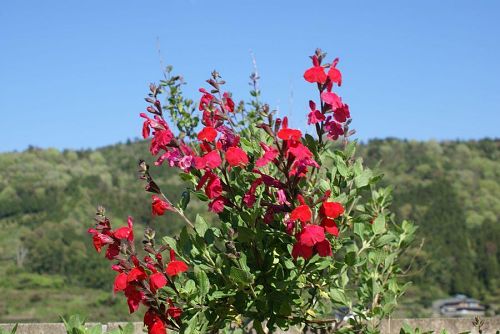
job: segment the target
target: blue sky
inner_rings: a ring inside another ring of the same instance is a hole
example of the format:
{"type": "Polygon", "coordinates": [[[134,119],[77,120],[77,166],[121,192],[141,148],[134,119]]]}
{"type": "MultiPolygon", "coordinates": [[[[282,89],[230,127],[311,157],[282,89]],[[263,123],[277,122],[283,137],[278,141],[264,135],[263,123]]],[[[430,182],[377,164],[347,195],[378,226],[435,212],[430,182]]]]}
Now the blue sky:
{"type": "Polygon", "coordinates": [[[203,85],[211,70],[216,69],[223,75],[236,99],[248,98],[248,76],[252,69],[250,50],[255,54],[262,79],[261,83],[264,99],[282,114],[292,116],[292,125],[304,129],[308,99],[317,96],[312,86],[303,81],[302,74],[310,65],[308,56],[319,46],[332,57],[339,57],[345,84],[337,91],[350,106],[358,139],[390,136],[411,139],[463,139],[499,136],[500,114],[500,1],[284,1],[280,0],[240,1],[165,0],[161,1],[3,1],[0,7],[0,151],[22,150],[31,144],[39,147],[82,148],[103,146],[139,136],[141,124],[138,114],[144,110],[148,83],[161,78],[157,44],[158,38],[165,63],[173,64],[177,72],[182,73],[188,83],[185,93],[198,100],[197,88],[203,85]]]}

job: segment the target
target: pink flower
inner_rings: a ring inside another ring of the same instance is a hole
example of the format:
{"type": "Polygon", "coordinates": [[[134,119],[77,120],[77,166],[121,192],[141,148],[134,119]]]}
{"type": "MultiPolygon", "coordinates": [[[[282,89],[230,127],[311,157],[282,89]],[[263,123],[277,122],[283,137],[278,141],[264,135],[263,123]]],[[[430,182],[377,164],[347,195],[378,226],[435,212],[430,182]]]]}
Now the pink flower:
{"type": "Polygon", "coordinates": [[[324,228],[320,226],[316,225],[306,225],[302,230],[299,235],[299,242],[303,245],[310,247],[316,246],[315,245],[319,242],[323,242],[321,241],[325,240],[324,228]]]}
{"type": "Polygon", "coordinates": [[[315,124],[325,120],[325,116],[318,110],[316,108],[316,104],[312,101],[310,99],[309,104],[311,112],[308,114],[308,124],[315,124]]]}
{"type": "Polygon", "coordinates": [[[258,159],[257,160],[255,164],[256,167],[262,167],[273,161],[277,157],[279,153],[277,149],[273,147],[271,147],[267,145],[260,141],[260,145],[264,151],[264,153],[262,157],[258,159]]]}
{"type": "Polygon", "coordinates": [[[321,100],[326,103],[330,105],[332,109],[336,109],[337,108],[342,107],[342,105],[341,98],[336,94],[332,92],[324,91],[326,92],[321,93],[321,100]]]}
{"type": "Polygon", "coordinates": [[[214,169],[218,167],[219,167],[222,162],[221,158],[218,151],[217,150],[213,150],[202,157],[195,157],[195,164],[196,168],[201,169],[209,168],[210,169],[214,169]]]}

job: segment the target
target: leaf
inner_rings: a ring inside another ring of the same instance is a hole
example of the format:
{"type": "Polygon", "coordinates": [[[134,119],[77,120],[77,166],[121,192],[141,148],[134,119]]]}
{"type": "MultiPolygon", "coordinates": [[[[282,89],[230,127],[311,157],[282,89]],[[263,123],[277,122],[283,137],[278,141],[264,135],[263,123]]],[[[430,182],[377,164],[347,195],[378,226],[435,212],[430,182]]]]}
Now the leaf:
{"type": "Polygon", "coordinates": [[[207,274],[202,270],[197,267],[195,267],[195,273],[196,279],[198,283],[198,288],[200,295],[204,296],[209,293],[208,292],[210,287],[210,283],[207,274]]]}
{"type": "Polygon", "coordinates": [[[330,296],[332,300],[343,305],[348,305],[349,303],[347,300],[347,299],[344,292],[340,289],[337,289],[334,288],[330,289],[330,296]]]}
{"type": "Polygon", "coordinates": [[[253,283],[254,279],[253,275],[250,272],[246,271],[240,269],[235,267],[231,267],[229,276],[232,281],[239,285],[243,285],[244,286],[249,285],[253,283]]]}
{"type": "Polygon", "coordinates": [[[372,176],[372,174],[371,170],[364,170],[357,176],[354,179],[355,184],[357,188],[361,188],[367,186],[369,183],[372,176]]]}
{"type": "Polygon", "coordinates": [[[164,236],[162,240],[163,240],[163,242],[169,246],[177,253],[178,253],[177,248],[177,243],[175,239],[169,236],[164,236]]]}
{"type": "Polygon", "coordinates": [[[206,232],[208,228],[208,224],[207,223],[203,217],[199,215],[197,215],[195,221],[195,229],[197,233],[200,237],[204,238],[206,232]]]}
{"type": "Polygon", "coordinates": [[[193,191],[193,192],[198,199],[205,202],[209,200],[208,196],[202,191],[200,190],[198,191],[193,191]]]}
{"type": "Polygon", "coordinates": [[[372,225],[372,229],[375,234],[381,234],[385,232],[386,231],[385,220],[385,216],[383,215],[378,215],[376,219],[374,221],[372,225]]]}

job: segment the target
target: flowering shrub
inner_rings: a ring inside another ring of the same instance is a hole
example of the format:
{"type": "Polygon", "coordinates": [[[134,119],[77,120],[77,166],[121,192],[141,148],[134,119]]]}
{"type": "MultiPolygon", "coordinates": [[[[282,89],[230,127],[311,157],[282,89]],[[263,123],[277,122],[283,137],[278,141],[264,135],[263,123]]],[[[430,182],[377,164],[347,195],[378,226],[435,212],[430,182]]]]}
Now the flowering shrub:
{"type": "Polygon", "coordinates": [[[124,293],[130,312],[136,312],[142,303],[146,309],[144,323],[150,334],[166,333],[167,328],[186,333],[203,333],[250,325],[259,333],[292,326],[328,328],[342,332],[367,332],[376,330],[378,320],[391,312],[404,289],[398,283],[398,257],[413,237],[414,227],[409,223],[395,224],[388,208],[391,201],[390,188],[376,189],[375,185],[382,177],[363,167],[361,161],[354,158],[355,142],[349,141],[351,117],[349,107],[333,90],[342,84],[342,73],[337,69],[338,59],[329,64],[324,62],[326,55],[318,49],[312,57],[312,66],[304,72],[304,79],[317,89],[317,98],[309,100],[307,121],[315,130],[314,136],[290,127],[287,117],[279,118],[260,99],[257,73],[251,76],[252,102],[236,104],[230,93],[222,89],[225,83],[217,72],[213,72],[206,88],[199,89],[201,97],[197,107],[181,93],[181,77],[171,75],[170,67],[165,80],[149,89],[147,112],[140,115],[144,120],[142,132],[144,138],[151,138],[150,152],[156,159],[155,166],[167,165],[180,169],[180,178],[188,184],[179,203],[173,204],[151,176],[148,165],[142,160],[139,165],[140,178],[144,180],[146,191],[152,193],[152,215],[163,216],[167,210],[182,216],[186,225],[177,237],[165,236],[157,246],[152,229],[146,229],[143,245],[145,253],[139,256],[134,244],[133,221],[130,217],[126,226],[113,229],[102,208],[98,209],[95,228],[90,229],[96,251],[105,250],[105,257],[115,263],[111,268],[117,272],[113,290],[124,293]],[[193,221],[186,216],[191,195],[207,203],[208,210],[216,214],[219,219],[210,224],[200,215],[193,221]],[[163,106],[158,97],[164,92],[168,95],[163,106]],[[176,135],[167,122],[167,117],[177,128],[176,135]]]}

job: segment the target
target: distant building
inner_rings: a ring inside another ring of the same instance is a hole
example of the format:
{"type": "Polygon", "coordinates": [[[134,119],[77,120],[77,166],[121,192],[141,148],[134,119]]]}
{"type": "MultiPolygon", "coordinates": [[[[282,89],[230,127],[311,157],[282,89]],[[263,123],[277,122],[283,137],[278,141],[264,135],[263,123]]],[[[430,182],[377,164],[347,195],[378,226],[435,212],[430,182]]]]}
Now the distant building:
{"type": "Polygon", "coordinates": [[[436,300],[433,304],[433,309],[435,314],[446,317],[463,317],[484,316],[485,314],[486,307],[477,300],[463,295],[456,295],[452,298],[436,300]]]}

